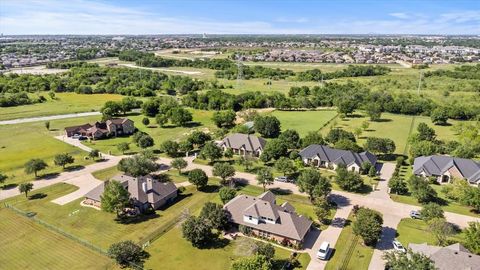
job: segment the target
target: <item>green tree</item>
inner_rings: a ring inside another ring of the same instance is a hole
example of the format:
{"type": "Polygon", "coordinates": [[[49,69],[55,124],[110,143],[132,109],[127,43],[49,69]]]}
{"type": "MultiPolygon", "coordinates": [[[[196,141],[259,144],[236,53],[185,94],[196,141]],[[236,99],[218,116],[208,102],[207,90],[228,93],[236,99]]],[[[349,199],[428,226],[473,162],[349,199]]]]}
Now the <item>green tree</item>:
{"type": "Polygon", "coordinates": [[[464,231],[465,244],[468,249],[473,253],[480,255],[480,222],[469,222],[469,225],[464,231]]]}
{"type": "Polygon", "coordinates": [[[317,170],[309,168],[310,169],[303,170],[300,174],[296,182],[297,186],[299,187],[299,191],[307,193],[311,201],[315,200],[314,199],[314,192],[315,188],[317,185],[321,180],[321,174],[317,170]]]}
{"type": "Polygon", "coordinates": [[[228,223],[228,217],[226,213],[226,212],[221,205],[211,202],[206,202],[203,207],[202,209],[199,217],[206,221],[207,222],[215,229],[219,230],[224,229],[227,227],[228,223]]]}
{"type": "Polygon", "coordinates": [[[177,145],[179,145],[179,149],[178,150],[185,153],[188,157],[189,152],[193,150],[193,146],[192,143],[187,140],[183,141],[182,141],[177,145]]]}
{"type": "Polygon", "coordinates": [[[229,128],[235,125],[236,113],[232,110],[228,110],[230,111],[216,112],[214,113],[212,119],[214,123],[215,123],[217,127],[222,128],[222,127],[229,128]]]}
{"type": "Polygon", "coordinates": [[[118,144],[117,145],[117,149],[123,154],[130,149],[129,144],[128,142],[123,142],[118,144]]]}
{"type": "Polygon", "coordinates": [[[280,126],[280,122],[275,116],[271,116],[268,115],[264,116],[259,116],[255,117],[254,123],[254,127],[255,131],[259,133],[263,136],[269,138],[277,138],[280,133],[281,128],[280,126]]]}
{"type": "Polygon", "coordinates": [[[127,207],[130,201],[130,194],[123,186],[120,182],[112,180],[105,184],[104,193],[100,196],[101,200],[101,209],[106,212],[116,213],[117,218],[126,206],[127,207]]]}
{"type": "Polygon", "coordinates": [[[192,114],[187,110],[181,107],[177,107],[170,110],[170,119],[173,124],[179,126],[185,126],[185,125],[193,120],[192,114]]]}
{"type": "Polygon", "coordinates": [[[390,154],[394,152],[396,148],[394,141],[388,138],[387,138],[368,137],[364,147],[365,147],[366,150],[376,154],[390,154]]]}
{"type": "Polygon", "coordinates": [[[232,158],[233,158],[234,153],[232,149],[230,148],[229,148],[225,150],[223,154],[224,157],[229,159],[232,158]]]}
{"type": "Polygon", "coordinates": [[[177,142],[170,140],[165,140],[160,146],[160,150],[168,155],[168,156],[173,157],[177,156],[179,148],[179,144],[177,142]]]}
{"type": "Polygon", "coordinates": [[[273,268],[272,264],[269,259],[262,255],[254,255],[256,256],[249,257],[245,257],[235,260],[232,264],[230,268],[230,270],[272,270],[273,268]]]}
{"type": "Polygon", "coordinates": [[[202,170],[197,168],[198,169],[194,169],[188,172],[188,181],[192,184],[196,186],[197,190],[201,189],[207,185],[208,183],[208,177],[206,173],[202,170]]]}
{"type": "Polygon", "coordinates": [[[298,149],[300,146],[300,141],[301,141],[299,133],[295,130],[291,129],[287,129],[280,134],[278,138],[279,139],[285,143],[288,149],[298,149]]]}
{"type": "Polygon", "coordinates": [[[200,154],[203,158],[208,159],[209,159],[211,163],[221,158],[223,154],[222,151],[222,149],[213,142],[207,142],[202,149],[200,154]]]}
{"type": "Polygon", "coordinates": [[[349,140],[353,142],[356,142],[355,135],[352,133],[339,128],[332,128],[328,133],[325,139],[328,142],[332,144],[336,144],[339,141],[343,139],[349,140]]]}
{"type": "Polygon", "coordinates": [[[377,103],[372,102],[367,104],[365,110],[366,110],[366,114],[369,116],[371,121],[376,121],[380,120],[382,112],[382,107],[381,105],[377,103]]]}
{"type": "Polygon", "coordinates": [[[187,161],[186,161],[182,158],[174,158],[171,163],[171,167],[172,167],[178,170],[178,173],[181,174],[181,170],[187,167],[188,165],[187,161]]]}
{"type": "Polygon", "coordinates": [[[455,229],[452,224],[448,222],[443,218],[432,218],[428,223],[428,227],[430,232],[434,237],[436,241],[436,244],[441,246],[445,246],[449,244],[448,239],[449,237],[455,233],[455,229]]]}
{"type": "Polygon", "coordinates": [[[408,190],[406,182],[400,177],[398,176],[394,176],[389,180],[388,185],[389,189],[390,187],[390,192],[399,195],[403,195],[407,194],[408,190]]]}
{"type": "Polygon", "coordinates": [[[50,130],[50,123],[51,122],[47,121],[43,124],[45,124],[45,128],[48,130],[50,130]]]}
{"type": "Polygon", "coordinates": [[[264,193],[267,185],[272,185],[274,182],[274,178],[271,169],[270,169],[267,167],[263,168],[261,168],[258,172],[256,178],[259,185],[260,183],[263,187],[264,193]]]}
{"type": "Polygon", "coordinates": [[[148,117],[144,117],[142,120],[142,124],[146,126],[148,126],[150,123],[150,121],[148,117]]]}
{"type": "Polygon", "coordinates": [[[168,121],[168,117],[166,115],[162,114],[158,114],[155,116],[155,120],[157,124],[161,127],[163,127],[168,121]]]}
{"type": "Polygon", "coordinates": [[[100,156],[100,151],[96,149],[92,149],[89,153],[89,157],[90,157],[94,160],[98,157],[100,156]]]}
{"type": "Polygon", "coordinates": [[[322,136],[319,132],[313,131],[309,131],[306,136],[301,140],[303,148],[313,144],[323,145],[324,144],[324,140],[322,136]]]}
{"type": "Polygon", "coordinates": [[[221,162],[217,162],[219,163],[215,163],[213,167],[213,175],[221,178],[221,183],[224,185],[228,184],[230,181],[227,180],[235,175],[235,171],[234,167],[227,163],[221,162]]]}
{"type": "Polygon", "coordinates": [[[149,135],[145,133],[144,135],[139,138],[137,142],[137,146],[138,146],[143,149],[150,147],[152,147],[154,144],[154,139],[149,135]]]}
{"type": "Polygon", "coordinates": [[[243,166],[244,166],[245,170],[248,171],[250,170],[251,166],[253,166],[253,157],[250,155],[246,155],[244,156],[240,156],[240,159],[238,161],[239,164],[243,166]]]}
{"type": "Polygon", "coordinates": [[[283,173],[284,177],[285,176],[288,174],[294,173],[296,168],[293,162],[293,161],[286,157],[280,157],[275,163],[274,165],[275,169],[283,173]]]}
{"type": "Polygon", "coordinates": [[[259,241],[255,243],[254,252],[254,254],[258,255],[262,255],[266,257],[269,261],[270,260],[274,259],[275,253],[275,249],[273,245],[269,243],[259,242],[259,241]]]}
{"type": "Polygon", "coordinates": [[[354,112],[357,107],[358,106],[357,101],[350,99],[339,99],[339,100],[336,105],[338,113],[343,114],[341,115],[347,116],[352,113],[354,112]]]}
{"type": "Polygon", "coordinates": [[[427,204],[423,206],[423,207],[420,211],[421,216],[423,220],[427,221],[427,222],[435,218],[444,218],[444,212],[440,206],[440,205],[431,202],[427,204]]]}
{"type": "Polygon", "coordinates": [[[408,182],[412,196],[416,198],[419,203],[426,203],[431,202],[435,200],[437,196],[436,191],[429,185],[427,181],[420,177],[413,175],[409,178],[409,182],[408,182]]]}
{"type": "Polygon", "coordinates": [[[203,146],[206,142],[211,140],[212,139],[210,135],[204,132],[196,130],[197,131],[193,131],[188,137],[187,140],[193,144],[194,146],[199,147],[203,146]]]}
{"type": "Polygon", "coordinates": [[[432,122],[436,125],[446,125],[448,120],[448,112],[447,108],[442,107],[438,107],[432,111],[430,115],[431,117],[432,122]]]}
{"type": "Polygon", "coordinates": [[[353,141],[346,139],[341,139],[337,141],[334,146],[337,149],[341,149],[356,152],[362,152],[363,150],[362,148],[353,141]]]}
{"type": "Polygon", "coordinates": [[[191,242],[192,246],[199,248],[204,246],[216,236],[212,232],[212,227],[210,223],[201,218],[193,216],[189,216],[182,225],[182,235],[187,241],[191,242]]]}
{"type": "Polygon", "coordinates": [[[225,204],[231,200],[232,199],[236,197],[236,190],[232,188],[226,187],[221,187],[219,191],[219,196],[223,204],[225,204]]]}
{"type": "Polygon", "coordinates": [[[375,245],[380,238],[382,230],[383,219],[381,215],[376,211],[366,208],[361,207],[357,212],[355,220],[353,223],[353,233],[356,235],[360,235],[366,245],[371,246],[375,245]]]}
{"type": "Polygon", "coordinates": [[[267,143],[260,157],[260,158],[263,162],[267,162],[271,160],[276,160],[283,156],[287,155],[288,151],[287,147],[285,143],[279,139],[273,139],[268,142],[267,143]]]}
{"type": "Polygon", "coordinates": [[[48,166],[43,160],[39,159],[32,159],[27,162],[26,162],[24,166],[25,170],[26,173],[29,174],[34,173],[35,177],[38,177],[38,172],[48,167],[48,166]]]}
{"type": "Polygon", "coordinates": [[[133,265],[131,264],[138,265],[143,265],[144,260],[148,258],[149,254],[131,240],[128,240],[116,243],[115,243],[110,246],[107,252],[108,256],[113,259],[122,267],[129,267],[133,265]]]}
{"type": "Polygon", "coordinates": [[[328,220],[328,216],[329,217],[331,213],[331,209],[330,205],[326,199],[324,198],[320,198],[315,200],[315,213],[319,221],[323,224],[327,224],[328,220]]]}
{"type": "Polygon", "coordinates": [[[159,166],[153,161],[144,155],[136,155],[131,157],[121,159],[117,166],[118,170],[119,170],[134,177],[144,176],[148,174],[157,170],[159,166]]]}
{"type": "Polygon", "coordinates": [[[3,184],[8,178],[8,176],[0,171],[0,184],[3,184]]]}
{"type": "Polygon", "coordinates": [[[363,189],[363,184],[364,186],[363,180],[359,174],[351,171],[348,171],[344,165],[339,165],[336,170],[336,174],[335,179],[338,185],[344,190],[349,191],[358,192],[363,189]]]}
{"type": "Polygon", "coordinates": [[[74,162],[74,157],[67,153],[63,153],[65,154],[59,154],[55,155],[54,160],[54,164],[58,166],[62,166],[63,169],[65,169],[65,166],[68,164],[73,164],[74,162]]]}
{"type": "Polygon", "coordinates": [[[28,198],[28,192],[30,192],[33,188],[33,183],[21,183],[18,187],[20,193],[25,193],[25,197],[28,198]]]}
{"type": "Polygon", "coordinates": [[[419,270],[436,270],[434,262],[426,256],[421,253],[414,253],[411,249],[407,249],[407,253],[395,252],[396,251],[386,252],[383,256],[383,258],[386,262],[386,269],[395,270],[408,270],[412,269],[419,270]]]}
{"type": "Polygon", "coordinates": [[[417,127],[417,139],[421,141],[434,141],[436,137],[436,134],[434,129],[430,127],[426,124],[422,122],[417,127]]]}

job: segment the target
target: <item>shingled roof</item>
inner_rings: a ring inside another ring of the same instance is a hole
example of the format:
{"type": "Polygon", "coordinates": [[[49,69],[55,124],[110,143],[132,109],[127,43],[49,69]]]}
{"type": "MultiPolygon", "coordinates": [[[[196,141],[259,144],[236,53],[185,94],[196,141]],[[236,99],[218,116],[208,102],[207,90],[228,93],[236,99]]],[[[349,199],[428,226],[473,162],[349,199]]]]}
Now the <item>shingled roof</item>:
{"type": "Polygon", "coordinates": [[[312,224],[312,221],[305,217],[297,214],[294,212],[294,208],[288,204],[277,205],[270,200],[265,200],[260,197],[264,197],[271,199],[269,194],[264,193],[258,197],[243,195],[239,195],[227,203],[223,208],[230,213],[230,220],[236,224],[240,224],[274,234],[292,239],[302,241],[312,224]],[[258,224],[246,223],[243,219],[244,215],[250,215],[256,217],[264,217],[271,218],[277,222],[274,224],[262,222],[258,224]]]}
{"type": "Polygon", "coordinates": [[[452,167],[456,167],[461,174],[466,179],[471,183],[480,183],[480,163],[473,160],[467,159],[448,156],[433,155],[431,156],[422,156],[415,158],[413,168],[413,172],[418,175],[424,172],[426,176],[438,176],[442,175],[446,172],[452,167]]]}
{"type": "Polygon", "coordinates": [[[223,139],[221,144],[227,146],[225,147],[236,149],[240,149],[243,147],[246,151],[253,152],[257,151],[258,149],[263,150],[263,149],[266,144],[266,140],[260,137],[248,134],[235,133],[228,136],[223,139]]]}
{"type": "Polygon", "coordinates": [[[377,161],[377,157],[373,154],[367,151],[361,153],[357,153],[352,151],[336,149],[324,145],[312,144],[302,150],[299,154],[303,159],[312,159],[318,156],[320,160],[336,164],[343,164],[347,166],[354,164],[358,165],[359,167],[365,162],[369,162],[374,165],[377,161]]]}
{"type": "Polygon", "coordinates": [[[411,248],[413,252],[421,253],[430,258],[434,262],[437,269],[442,270],[449,270],[453,269],[466,270],[480,269],[480,256],[472,254],[465,248],[460,244],[454,244],[446,247],[434,246],[427,245],[426,242],[422,244],[409,244],[409,248],[411,248]]]}

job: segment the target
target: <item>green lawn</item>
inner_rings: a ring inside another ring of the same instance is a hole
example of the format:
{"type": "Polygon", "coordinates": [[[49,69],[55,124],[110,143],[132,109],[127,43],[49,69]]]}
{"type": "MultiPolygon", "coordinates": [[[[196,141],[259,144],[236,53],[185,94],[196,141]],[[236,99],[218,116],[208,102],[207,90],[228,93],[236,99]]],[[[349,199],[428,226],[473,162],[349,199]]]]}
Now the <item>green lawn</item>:
{"type": "Polygon", "coordinates": [[[0,211],[0,229],[2,236],[0,239],[0,264],[2,269],[57,269],[61,270],[66,269],[116,269],[118,268],[114,262],[107,257],[85,247],[76,242],[61,235],[53,232],[25,217],[16,213],[9,209],[3,208],[0,211]]]}
{"type": "MultiPolygon", "coordinates": [[[[449,212],[476,217],[480,217],[480,215],[476,214],[471,207],[465,206],[460,204],[445,197],[445,196],[441,191],[442,185],[431,185],[436,191],[438,196],[445,204],[441,205],[443,210],[449,212]]],[[[418,203],[414,197],[407,195],[401,195],[391,194],[392,200],[402,203],[420,206],[423,204],[418,203]]]]}
{"type": "Polygon", "coordinates": [[[111,167],[96,171],[92,173],[93,176],[99,180],[105,181],[120,173],[120,172],[117,168],[117,166],[112,166],[114,167],[111,167]]]}
{"type": "Polygon", "coordinates": [[[34,180],[34,175],[27,175],[24,171],[24,164],[29,160],[33,158],[39,158],[44,160],[49,166],[47,169],[39,173],[40,175],[57,173],[62,171],[61,167],[55,166],[53,162],[54,155],[62,153],[68,153],[74,156],[76,162],[72,165],[86,165],[92,163],[92,161],[83,159],[88,154],[81,149],[77,148],[53,138],[54,135],[58,135],[63,133],[63,127],[93,121],[98,117],[87,117],[85,118],[75,118],[50,121],[50,127],[51,131],[47,131],[43,122],[36,122],[12,125],[0,125],[0,170],[9,177],[4,184],[16,184],[34,180]]]}
{"type": "Polygon", "coordinates": [[[56,93],[56,99],[52,100],[48,95],[46,91],[41,93],[47,100],[47,102],[28,105],[12,107],[0,107],[0,121],[5,120],[30,117],[35,117],[62,114],[97,111],[103,106],[106,101],[112,100],[116,101],[121,100],[123,96],[116,94],[93,94],[89,95],[85,94],[67,93],[56,93]]]}
{"type": "MultiPolygon", "coordinates": [[[[150,124],[148,127],[142,124],[143,115],[131,115],[127,117],[135,122],[135,127],[141,131],[145,132],[154,138],[155,144],[154,148],[157,149],[161,143],[167,140],[178,140],[189,135],[192,131],[196,129],[204,131],[212,131],[216,128],[212,120],[213,111],[209,111],[189,109],[193,115],[193,119],[194,127],[178,127],[174,126],[158,127],[155,122],[155,118],[150,118],[150,124]]],[[[126,153],[133,153],[137,152],[141,149],[134,144],[133,145],[131,137],[119,137],[113,138],[88,142],[84,140],[84,144],[88,146],[99,150],[105,153],[110,153],[114,155],[120,155],[122,154],[116,147],[119,143],[124,142],[130,143],[130,150],[126,153]]]]}
{"type": "Polygon", "coordinates": [[[363,244],[363,240],[359,237],[356,237],[353,233],[352,224],[349,222],[353,222],[354,219],[352,213],[349,217],[346,225],[343,229],[339,237],[335,246],[335,250],[332,257],[328,262],[325,269],[329,270],[344,269],[350,269],[355,270],[368,269],[370,262],[374,249],[363,244]]]}
{"type": "Polygon", "coordinates": [[[214,197],[217,193],[209,193],[196,191],[194,187],[187,187],[185,192],[181,195],[176,203],[163,210],[156,210],[156,216],[135,223],[125,224],[120,224],[115,221],[115,214],[108,213],[91,208],[80,206],[81,199],[72,202],[62,206],[52,203],[51,200],[72,192],[76,190],[76,186],[62,183],[32,192],[32,195],[39,193],[47,195],[43,198],[32,200],[26,200],[22,194],[6,201],[15,205],[14,206],[24,211],[37,213],[38,218],[48,223],[104,249],[106,249],[113,243],[123,240],[132,240],[138,242],[143,240],[151,233],[157,229],[167,224],[182,214],[182,210],[189,209],[193,212],[200,208],[204,203],[214,197]]]}
{"type": "MultiPolygon", "coordinates": [[[[426,243],[430,245],[436,245],[435,239],[428,229],[428,226],[425,221],[408,218],[402,219],[397,227],[397,239],[407,248],[409,243],[413,243],[417,244],[426,243]]],[[[462,242],[462,234],[460,233],[449,238],[453,243],[462,242]]]]}
{"type": "MultiPolygon", "coordinates": [[[[171,230],[154,242],[146,249],[151,255],[144,266],[149,269],[186,269],[209,270],[220,270],[229,269],[233,260],[246,256],[250,256],[242,251],[242,243],[248,239],[242,238],[238,238],[233,241],[225,240],[225,244],[213,248],[199,249],[192,246],[189,242],[182,238],[180,228],[176,227],[171,230]]],[[[276,248],[275,265],[275,269],[280,269],[284,261],[290,256],[290,252],[284,249],[276,248]]],[[[305,269],[310,260],[309,255],[304,253],[299,255],[299,259],[301,267],[295,269],[305,269]]]]}
{"type": "Polygon", "coordinates": [[[305,136],[309,131],[316,131],[323,127],[325,124],[337,115],[337,112],[333,110],[322,110],[318,111],[275,111],[271,114],[276,117],[280,120],[281,124],[282,130],[293,129],[297,131],[301,136],[305,136]]]}

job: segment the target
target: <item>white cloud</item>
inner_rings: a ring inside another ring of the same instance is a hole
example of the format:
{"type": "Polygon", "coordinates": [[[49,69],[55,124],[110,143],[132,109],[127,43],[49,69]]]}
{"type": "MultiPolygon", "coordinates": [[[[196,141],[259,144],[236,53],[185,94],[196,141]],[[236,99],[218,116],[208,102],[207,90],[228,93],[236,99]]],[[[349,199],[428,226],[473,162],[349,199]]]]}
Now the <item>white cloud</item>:
{"type": "Polygon", "coordinates": [[[389,15],[396,18],[403,19],[408,19],[411,17],[408,14],[400,12],[396,13],[390,13],[389,15]]]}

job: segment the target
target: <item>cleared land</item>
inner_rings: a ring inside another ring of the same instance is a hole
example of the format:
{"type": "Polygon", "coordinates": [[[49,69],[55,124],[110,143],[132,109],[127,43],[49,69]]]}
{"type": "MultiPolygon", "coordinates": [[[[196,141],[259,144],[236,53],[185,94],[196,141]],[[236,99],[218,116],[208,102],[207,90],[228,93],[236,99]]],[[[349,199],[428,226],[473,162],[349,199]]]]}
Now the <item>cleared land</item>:
{"type": "Polygon", "coordinates": [[[27,218],[16,213],[9,209],[0,209],[0,230],[2,233],[0,240],[0,264],[2,269],[98,269],[118,269],[113,261],[106,257],[83,246],[76,242],[61,235],[51,231],[27,218]]]}
{"type": "Polygon", "coordinates": [[[6,120],[31,117],[47,116],[52,115],[73,113],[93,111],[98,111],[103,106],[105,102],[111,100],[116,101],[121,100],[123,96],[116,94],[93,94],[89,95],[72,93],[56,93],[56,99],[52,100],[46,92],[41,94],[47,99],[47,102],[13,107],[0,107],[0,120],[6,120]]]}
{"type": "Polygon", "coordinates": [[[282,130],[293,129],[297,131],[301,136],[305,136],[309,131],[314,131],[319,130],[327,123],[334,118],[337,114],[337,112],[333,110],[320,110],[318,111],[275,111],[271,114],[276,117],[280,120],[281,124],[282,130]]]}

